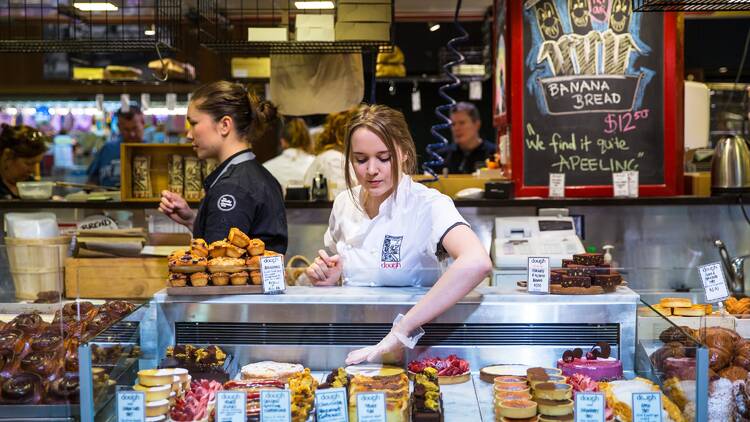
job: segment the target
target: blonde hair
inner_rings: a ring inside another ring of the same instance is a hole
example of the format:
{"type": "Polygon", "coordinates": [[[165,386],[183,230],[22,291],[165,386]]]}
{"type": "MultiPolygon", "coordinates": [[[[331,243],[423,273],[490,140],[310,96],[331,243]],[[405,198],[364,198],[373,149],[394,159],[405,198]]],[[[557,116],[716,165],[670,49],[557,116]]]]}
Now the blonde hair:
{"type": "Polygon", "coordinates": [[[302,118],[292,118],[284,124],[283,134],[282,135],[288,144],[290,148],[296,148],[302,150],[307,153],[312,153],[312,145],[308,127],[302,118]]]}
{"type": "Polygon", "coordinates": [[[350,120],[357,108],[327,115],[322,131],[316,139],[315,154],[319,154],[328,150],[335,150],[343,152],[345,148],[345,142],[347,134],[347,127],[350,120]]]}
{"type": "MultiPolygon", "coordinates": [[[[394,180],[393,193],[395,194],[401,178],[401,173],[415,174],[417,165],[416,148],[403,114],[396,110],[384,105],[361,105],[350,120],[347,128],[345,146],[345,168],[349,169],[351,165],[353,156],[352,145],[352,136],[355,131],[361,128],[365,128],[374,134],[385,144],[391,157],[391,172],[394,180]]],[[[349,171],[345,171],[345,178],[347,187],[351,192],[354,182],[349,171]]]]}

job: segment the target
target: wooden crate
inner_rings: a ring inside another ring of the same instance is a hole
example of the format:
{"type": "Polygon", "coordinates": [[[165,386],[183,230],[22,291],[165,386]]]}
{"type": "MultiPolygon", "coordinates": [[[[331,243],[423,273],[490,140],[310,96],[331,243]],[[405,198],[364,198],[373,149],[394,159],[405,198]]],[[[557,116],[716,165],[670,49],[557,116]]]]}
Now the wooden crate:
{"type": "Polygon", "coordinates": [[[168,274],[167,258],[67,258],[65,264],[65,296],[69,298],[114,299],[150,299],[154,293],[166,287],[168,274]]]}
{"type": "Polygon", "coordinates": [[[132,143],[123,143],[121,146],[121,200],[125,202],[150,202],[159,201],[161,196],[161,191],[168,189],[169,183],[169,178],[168,169],[170,156],[176,154],[185,157],[196,156],[191,144],[154,144],[132,143]],[[132,171],[133,157],[140,155],[150,157],[150,171],[152,190],[152,197],[148,198],[134,198],[132,188],[132,171]]]}

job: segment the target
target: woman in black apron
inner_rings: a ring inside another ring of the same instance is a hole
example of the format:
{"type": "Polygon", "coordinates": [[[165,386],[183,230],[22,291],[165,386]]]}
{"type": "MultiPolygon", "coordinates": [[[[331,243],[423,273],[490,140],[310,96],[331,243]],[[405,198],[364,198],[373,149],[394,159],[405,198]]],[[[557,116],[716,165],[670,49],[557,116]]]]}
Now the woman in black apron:
{"type": "Polygon", "coordinates": [[[269,250],[285,253],[288,241],[285,211],[281,187],[276,180],[256,159],[250,147],[253,135],[259,131],[263,123],[275,117],[276,111],[272,104],[265,102],[259,103],[242,85],[225,81],[219,81],[199,87],[192,95],[187,112],[189,127],[187,135],[199,159],[217,159],[220,163],[204,181],[205,196],[196,215],[181,195],[163,190],[159,210],[176,222],[191,228],[195,238],[202,238],[209,243],[224,239],[234,226],[252,237],[261,239],[269,250]]]}

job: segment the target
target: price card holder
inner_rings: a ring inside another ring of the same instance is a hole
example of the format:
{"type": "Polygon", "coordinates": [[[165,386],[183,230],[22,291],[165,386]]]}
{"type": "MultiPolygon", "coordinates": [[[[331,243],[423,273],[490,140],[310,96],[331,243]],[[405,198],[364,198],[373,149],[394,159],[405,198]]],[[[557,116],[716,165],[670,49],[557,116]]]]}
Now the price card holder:
{"type": "Polygon", "coordinates": [[[140,97],[141,106],[141,110],[144,111],[148,110],[150,107],[150,94],[148,93],[142,93],[140,97]]]}
{"type": "Polygon", "coordinates": [[[528,293],[545,294],[549,294],[550,290],[550,268],[549,257],[528,257],[528,293]]]}
{"type": "Polygon", "coordinates": [[[166,103],[167,109],[171,111],[175,109],[176,108],[177,98],[177,94],[175,93],[167,93],[165,97],[165,101],[166,103]]]}
{"type": "Polygon", "coordinates": [[[628,175],[626,172],[618,172],[616,173],[612,173],[613,183],[614,197],[623,198],[629,196],[629,192],[628,175]]]}
{"type": "Polygon", "coordinates": [[[377,393],[363,393],[357,395],[357,422],[386,422],[385,394],[382,392],[377,393]]]}
{"type": "Polygon", "coordinates": [[[704,265],[698,267],[701,279],[705,291],[706,303],[713,303],[722,302],[730,296],[729,292],[721,264],[722,263],[717,262],[704,265]]]}
{"type": "Polygon", "coordinates": [[[420,90],[416,89],[412,91],[411,96],[411,107],[413,112],[417,112],[421,111],[421,95],[420,90]]]}
{"type": "Polygon", "coordinates": [[[575,422],[605,422],[605,396],[601,393],[581,393],[577,393],[575,398],[574,419],[575,422]]]}
{"type": "Polygon", "coordinates": [[[260,399],[260,422],[291,422],[291,415],[290,394],[289,390],[261,390],[260,399]]]}
{"type": "Polygon", "coordinates": [[[348,422],[348,417],[347,394],[345,388],[330,388],[332,389],[317,390],[315,394],[316,421],[321,422],[348,422]]]}
{"type": "Polygon", "coordinates": [[[628,186],[628,197],[635,198],[639,196],[639,171],[626,171],[627,176],[628,186]]]}
{"type": "Polygon", "coordinates": [[[471,100],[478,101],[482,99],[482,85],[481,81],[471,81],[469,85],[469,99],[471,100]]]}
{"type": "Polygon", "coordinates": [[[117,416],[117,422],[145,422],[146,418],[146,407],[145,392],[129,391],[118,391],[116,397],[117,406],[116,410],[117,416]]]}
{"type": "Polygon", "coordinates": [[[564,198],[565,194],[565,173],[549,173],[549,198],[564,198]]]}
{"type": "Polygon", "coordinates": [[[263,291],[264,294],[279,294],[285,292],[285,277],[284,258],[280,255],[274,255],[272,256],[265,256],[260,258],[260,267],[263,291]]]}
{"type": "Polygon", "coordinates": [[[120,99],[121,107],[121,111],[125,113],[127,113],[130,109],[130,98],[129,94],[121,94],[120,99]]]}
{"type": "Polygon", "coordinates": [[[661,392],[647,392],[645,393],[634,393],[632,397],[633,422],[662,422],[662,415],[661,392]]]}
{"type": "Polygon", "coordinates": [[[247,396],[245,392],[237,391],[220,391],[217,393],[216,416],[216,422],[246,422],[246,402],[247,396]]]}

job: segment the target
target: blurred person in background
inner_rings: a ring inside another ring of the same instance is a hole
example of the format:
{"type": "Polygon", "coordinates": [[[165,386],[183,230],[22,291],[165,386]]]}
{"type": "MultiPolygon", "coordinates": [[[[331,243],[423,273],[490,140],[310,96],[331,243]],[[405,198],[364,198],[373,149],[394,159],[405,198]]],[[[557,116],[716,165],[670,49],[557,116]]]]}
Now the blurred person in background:
{"type": "Polygon", "coordinates": [[[34,179],[43,156],[46,152],[49,139],[36,129],[25,125],[13,126],[2,124],[0,135],[0,199],[19,199],[17,183],[34,179]]]}
{"type": "Polygon", "coordinates": [[[315,158],[305,174],[304,181],[305,186],[312,186],[314,178],[319,174],[323,175],[327,181],[329,200],[335,198],[338,193],[346,190],[346,183],[344,169],[345,161],[344,150],[348,124],[357,109],[353,109],[331,114],[327,117],[322,130],[315,141],[315,158]]]}
{"type": "Polygon", "coordinates": [[[312,153],[312,144],[308,128],[303,119],[299,118],[292,118],[284,123],[280,143],[281,143],[282,153],[278,156],[262,164],[279,182],[284,192],[290,183],[303,183],[306,172],[316,157],[312,153]]]}
{"type": "Polygon", "coordinates": [[[467,102],[459,102],[452,108],[450,117],[452,122],[451,129],[454,143],[448,145],[442,152],[445,161],[445,165],[449,173],[470,174],[479,168],[484,167],[486,159],[493,158],[497,148],[495,144],[482,139],[479,133],[481,126],[481,119],[478,110],[474,104],[467,102]]]}
{"type": "Polygon", "coordinates": [[[116,113],[117,123],[119,134],[103,145],[100,151],[99,151],[87,170],[88,180],[90,184],[111,187],[120,187],[120,171],[121,167],[120,158],[120,145],[123,143],[139,143],[143,141],[144,129],[144,116],[140,108],[131,105],[127,111],[120,110],[116,113]]]}

